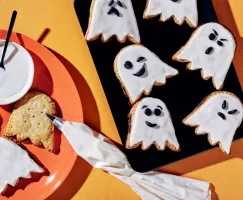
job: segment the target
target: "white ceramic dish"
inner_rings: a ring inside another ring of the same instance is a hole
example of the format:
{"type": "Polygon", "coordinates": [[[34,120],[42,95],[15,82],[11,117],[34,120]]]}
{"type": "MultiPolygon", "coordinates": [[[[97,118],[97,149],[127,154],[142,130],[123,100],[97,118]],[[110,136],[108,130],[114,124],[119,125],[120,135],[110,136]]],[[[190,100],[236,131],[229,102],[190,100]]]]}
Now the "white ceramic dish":
{"type": "MultiPolygon", "coordinates": [[[[15,102],[24,96],[28,92],[32,85],[34,77],[34,64],[31,56],[27,50],[19,44],[10,41],[5,57],[4,64],[5,69],[0,68],[0,105],[4,105],[9,104],[15,102]]],[[[0,59],[2,54],[4,46],[5,40],[0,40],[0,59]]]]}

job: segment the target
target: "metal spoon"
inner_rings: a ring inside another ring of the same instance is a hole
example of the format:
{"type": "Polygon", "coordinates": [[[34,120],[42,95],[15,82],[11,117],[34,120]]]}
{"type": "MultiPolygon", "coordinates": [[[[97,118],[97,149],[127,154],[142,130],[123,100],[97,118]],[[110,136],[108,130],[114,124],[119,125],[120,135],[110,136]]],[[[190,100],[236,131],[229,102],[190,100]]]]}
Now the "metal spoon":
{"type": "Polygon", "coordinates": [[[17,15],[17,11],[13,11],[11,19],[9,26],[9,28],[7,34],[6,40],[4,46],[3,53],[1,58],[0,67],[4,69],[5,69],[4,64],[4,60],[7,49],[11,35],[15,21],[17,15]]]}

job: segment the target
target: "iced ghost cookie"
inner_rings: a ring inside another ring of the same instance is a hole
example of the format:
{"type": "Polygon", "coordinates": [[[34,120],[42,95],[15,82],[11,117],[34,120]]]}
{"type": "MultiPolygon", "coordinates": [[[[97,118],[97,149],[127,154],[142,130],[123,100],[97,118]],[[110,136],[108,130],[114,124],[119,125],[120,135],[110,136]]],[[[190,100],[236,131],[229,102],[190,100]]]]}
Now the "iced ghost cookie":
{"type": "Polygon", "coordinates": [[[103,42],[107,42],[112,36],[116,36],[119,42],[125,43],[127,37],[131,41],[135,43],[140,43],[140,36],[138,27],[133,8],[131,0],[92,0],[90,11],[90,16],[88,28],[85,36],[87,41],[91,41],[97,39],[100,35],[103,42]]]}
{"type": "Polygon", "coordinates": [[[207,80],[212,77],[213,84],[216,89],[220,90],[223,86],[224,81],[233,59],[236,46],[235,40],[232,34],[225,28],[221,25],[216,23],[207,23],[207,24],[200,26],[193,34],[187,43],[173,56],[173,60],[180,62],[184,62],[188,63],[187,68],[193,70],[201,69],[201,75],[203,79],[207,80]]]}
{"type": "Polygon", "coordinates": [[[173,17],[174,20],[177,24],[182,25],[185,21],[192,27],[197,27],[198,23],[198,17],[197,0],[147,0],[147,4],[144,13],[143,18],[147,19],[150,18],[155,17],[160,14],[160,21],[165,21],[173,17]]]}
{"type": "Polygon", "coordinates": [[[116,75],[120,82],[125,93],[129,98],[131,104],[133,104],[141,97],[142,93],[149,95],[152,89],[153,85],[159,86],[165,84],[167,78],[177,75],[179,72],[162,61],[161,61],[159,57],[145,47],[141,45],[131,45],[126,47],[119,52],[114,62],[114,70],[116,75]]]}
{"type": "Polygon", "coordinates": [[[139,102],[135,104],[131,111],[129,115],[129,131],[126,143],[126,148],[130,149],[135,148],[141,145],[142,149],[145,150],[149,149],[152,144],[154,144],[158,150],[163,151],[167,145],[171,150],[175,151],[179,151],[180,147],[175,134],[175,130],[173,126],[169,111],[166,106],[161,100],[153,98],[148,97],[143,99],[139,102]]]}
{"type": "Polygon", "coordinates": [[[231,144],[234,136],[237,129],[240,125],[242,121],[243,113],[243,108],[240,99],[233,94],[229,92],[222,92],[216,91],[218,92],[214,92],[204,99],[202,103],[189,115],[183,120],[183,123],[189,126],[193,127],[197,127],[195,133],[199,135],[208,134],[208,140],[211,145],[215,145],[218,143],[222,151],[229,155],[230,152],[231,144]]]}
{"type": "Polygon", "coordinates": [[[19,178],[31,178],[30,172],[31,173],[43,173],[43,169],[40,167],[31,159],[26,151],[13,142],[1,137],[0,138],[0,189],[0,193],[3,193],[8,185],[11,185],[13,188],[18,182],[19,178]]]}

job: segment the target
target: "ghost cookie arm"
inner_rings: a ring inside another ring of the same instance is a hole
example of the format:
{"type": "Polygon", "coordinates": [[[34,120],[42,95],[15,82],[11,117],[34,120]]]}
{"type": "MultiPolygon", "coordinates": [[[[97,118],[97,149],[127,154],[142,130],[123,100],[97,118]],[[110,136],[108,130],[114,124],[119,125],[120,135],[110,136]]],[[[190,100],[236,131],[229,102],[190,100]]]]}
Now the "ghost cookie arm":
{"type": "Polygon", "coordinates": [[[199,125],[197,118],[199,117],[199,115],[194,109],[194,111],[185,118],[184,118],[182,122],[186,125],[189,126],[194,127],[199,125]]]}
{"type": "Polygon", "coordinates": [[[174,68],[170,66],[165,63],[164,64],[165,74],[166,78],[169,78],[175,76],[179,74],[178,70],[177,70],[174,68]]]}
{"type": "Polygon", "coordinates": [[[92,41],[98,38],[101,33],[102,33],[101,30],[95,29],[95,25],[94,21],[96,16],[95,17],[96,13],[92,11],[94,11],[95,4],[95,0],[92,0],[92,2],[90,8],[90,15],[89,19],[88,28],[85,35],[85,39],[88,41],[92,41]]]}
{"type": "Polygon", "coordinates": [[[143,16],[144,19],[148,19],[154,17],[158,15],[161,15],[161,21],[162,21],[162,17],[161,13],[162,14],[160,3],[160,2],[157,1],[159,0],[147,0],[147,3],[144,11],[143,16]]]}

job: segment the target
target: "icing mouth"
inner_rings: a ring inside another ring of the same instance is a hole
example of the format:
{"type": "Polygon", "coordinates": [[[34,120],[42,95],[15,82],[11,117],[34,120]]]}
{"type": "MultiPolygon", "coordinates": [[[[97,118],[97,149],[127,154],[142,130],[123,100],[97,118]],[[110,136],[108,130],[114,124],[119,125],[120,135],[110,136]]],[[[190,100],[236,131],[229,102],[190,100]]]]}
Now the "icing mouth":
{"type": "Polygon", "coordinates": [[[158,125],[156,124],[151,123],[147,121],[146,122],[145,121],[146,125],[152,128],[158,125]]]}
{"type": "Polygon", "coordinates": [[[219,112],[218,111],[218,115],[224,120],[226,120],[226,117],[223,113],[219,112]]]}
{"type": "Polygon", "coordinates": [[[132,75],[139,77],[143,76],[145,74],[146,70],[146,64],[144,63],[142,68],[137,72],[134,74],[132,75]]]}
{"type": "Polygon", "coordinates": [[[107,14],[110,15],[114,14],[119,17],[120,17],[120,13],[119,12],[116,8],[112,7],[111,7],[107,14]]]}
{"type": "Polygon", "coordinates": [[[209,47],[205,52],[205,54],[209,55],[213,53],[214,49],[213,47],[209,47]]]}

